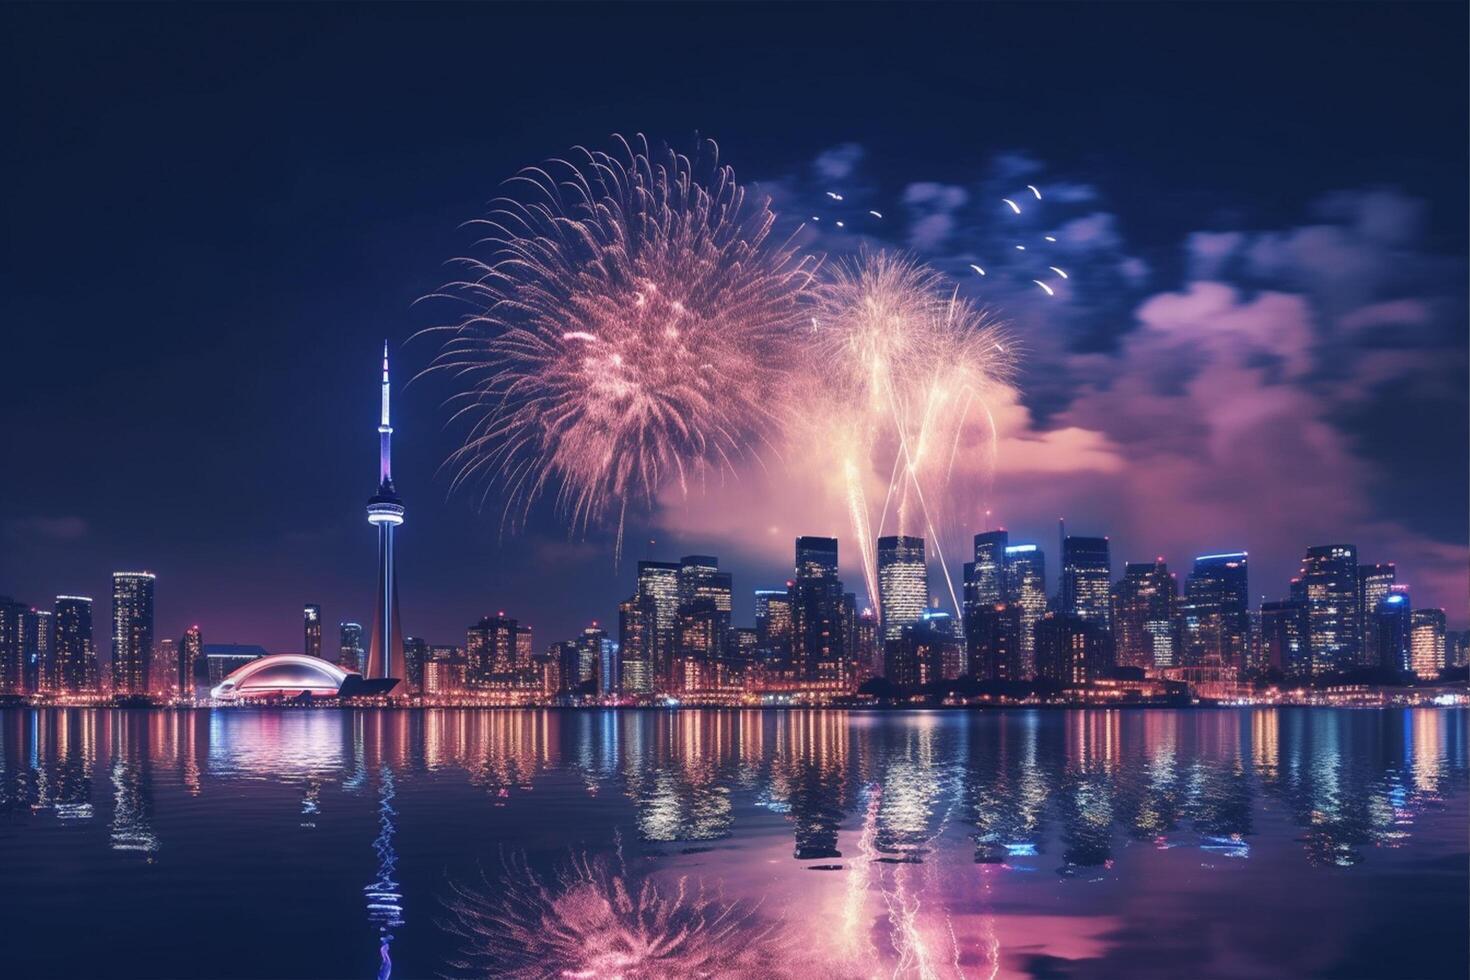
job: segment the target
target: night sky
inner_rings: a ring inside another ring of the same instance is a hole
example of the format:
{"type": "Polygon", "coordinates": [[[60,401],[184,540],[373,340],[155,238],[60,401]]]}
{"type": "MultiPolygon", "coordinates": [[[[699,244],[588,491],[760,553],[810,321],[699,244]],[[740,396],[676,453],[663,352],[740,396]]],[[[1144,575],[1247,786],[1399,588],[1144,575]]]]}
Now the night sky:
{"type": "MultiPolygon", "coordinates": [[[[1054,563],[1057,515],[1079,533],[1112,533],[1114,567],[1162,553],[1182,577],[1193,553],[1250,548],[1254,594],[1279,597],[1305,545],[1356,541],[1366,561],[1396,560],[1418,604],[1446,605],[1453,627],[1466,618],[1466,11],[1464,5],[743,6],[4,7],[5,247],[0,593],[45,606],[58,591],[96,596],[98,648],[106,653],[111,570],[155,570],[159,636],[199,623],[207,640],[301,649],[300,604],[319,601],[329,622],[370,619],[377,546],[362,510],[375,485],[376,358],[387,337],[395,359],[395,476],[409,512],[399,543],[405,632],[456,644],[475,617],[501,609],[535,626],[538,646],[615,612],[638,558],[714,551],[736,573],[737,622],[750,622],[749,590],[785,580],[794,534],[838,532],[820,516],[764,520],[759,493],[713,528],[708,500],[642,517],[616,570],[608,533],[571,536],[546,507],[524,533],[500,539],[497,501],[450,493],[441,465],[463,430],[447,426],[447,378],[402,384],[432,360],[435,342],[410,336],[455,314],[421,298],[448,278],[447,260],[474,250],[467,228],[518,168],[624,131],[688,146],[705,135],[792,220],[817,211],[829,186],[888,215],[865,240],[907,249],[954,274],[1003,239],[995,202],[1026,181],[1064,189],[1076,288],[1052,303],[1003,265],[982,299],[1012,321],[1029,348],[999,470],[960,525],[991,509],[1017,539],[1039,540],[1054,563]]],[[[838,254],[858,244],[855,234],[812,238],[812,248],[838,254]]]]}

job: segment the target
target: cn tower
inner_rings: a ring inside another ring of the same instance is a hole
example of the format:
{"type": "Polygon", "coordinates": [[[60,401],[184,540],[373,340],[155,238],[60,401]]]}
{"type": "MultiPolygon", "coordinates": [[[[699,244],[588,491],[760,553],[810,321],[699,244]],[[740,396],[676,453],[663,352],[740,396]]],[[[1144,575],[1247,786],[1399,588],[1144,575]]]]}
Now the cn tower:
{"type": "Polygon", "coordinates": [[[405,510],[394,486],[391,474],[391,438],[388,346],[385,340],[382,365],[380,435],[380,481],[376,492],[367,505],[367,520],[379,530],[379,568],[374,619],[366,675],[367,680],[401,677],[403,666],[403,635],[400,622],[396,572],[395,535],[397,527],[403,523],[405,510]]]}

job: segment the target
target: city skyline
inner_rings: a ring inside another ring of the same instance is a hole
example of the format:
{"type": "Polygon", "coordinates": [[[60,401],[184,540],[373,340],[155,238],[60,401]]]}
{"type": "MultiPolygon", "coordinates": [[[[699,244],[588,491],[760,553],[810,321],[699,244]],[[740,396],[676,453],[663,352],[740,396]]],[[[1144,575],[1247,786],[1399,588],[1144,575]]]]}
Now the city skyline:
{"type": "MultiPolygon", "coordinates": [[[[857,10],[834,25],[811,9],[791,12],[819,41],[776,42],[793,62],[819,56],[826,67],[811,94],[825,109],[788,118],[744,107],[781,101],[779,80],[750,78],[763,97],[732,104],[662,87],[660,99],[615,113],[550,105],[534,57],[505,74],[519,123],[468,141],[453,121],[475,114],[470,51],[394,79],[363,73],[345,52],[397,50],[403,38],[329,10],[309,15],[314,30],[351,39],[316,62],[234,63],[240,83],[214,89],[210,37],[279,38],[278,26],[216,10],[172,26],[178,41],[116,48],[117,12],[102,12],[63,36],[44,30],[10,64],[18,97],[47,101],[89,133],[135,118],[149,139],[57,141],[43,113],[22,119],[13,186],[35,189],[14,208],[16,289],[3,298],[16,361],[27,365],[0,394],[11,472],[0,539],[0,591],[34,602],[65,591],[107,596],[111,571],[147,566],[171,586],[158,611],[160,631],[209,621],[216,635],[288,650],[300,642],[292,609],[317,601],[327,623],[372,621],[361,572],[377,559],[357,512],[376,439],[360,425],[378,400],[363,385],[387,336],[401,378],[415,377],[436,354],[434,340],[407,338],[454,315],[416,301],[441,285],[444,259],[469,247],[461,226],[522,166],[625,130],[692,146],[695,129],[718,139],[723,157],[790,220],[823,217],[811,247],[837,260],[862,244],[913,251],[1009,320],[1022,343],[1016,400],[999,402],[1000,449],[993,474],[968,469],[940,542],[953,578],[973,532],[1004,524],[1015,539],[1050,544],[1058,516],[1079,534],[1110,534],[1116,563],[1245,549],[1259,582],[1285,580],[1307,543],[1354,542],[1363,555],[1412,569],[1418,594],[1463,627],[1466,520],[1464,333],[1465,186],[1457,165],[1464,93],[1442,82],[1431,106],[1412,80],[1459,62],[1450,31],[1422,29],[1452,11],[1403,13],[1365,6],[1320,21],[1305,9],[1281,12],[1283,30],[1261,34],[1223,10],[1069,11],[1077,32],[1037,34],[1019,10],[965,11],[986,36],[1008,38],[991,72],[967,85],[927,85],[859,70],[870,35],[919,41],[892,11],[857,10]],[[1077,242],[1065,263],[1071,289],[1049,298],[1012,264],[983,265],[1033,213],[1012,216],[1001,198],[1034,183],[1077,242]],[[219,200],[211,161],[233,158],[234,118],[270,119],[272,138],[294,150],[229,184],[239,213],[280,215],[280,187],[298,188],[299,225],[199,221],[219,200]],[[1119,60],[1092,39],[1131,47],[1181,20],[1216,60],[1255,50],[1257,68],[1228,82],[1177,52],[1119,60]],[[1219,140],[1221,120],[1249,129],[1266,103],[1300,139],[1300,150],[1261,168],[1254,143],[1219,140]],[[59,67],[82,51],[122,58],[131,85],[100,92],[59,67]],[[933,128],[892,107],[936,100],[945,118],[984,118],[984,126],[933,128]],[[1194,77],[1187,112],[1136,74],[1194,77]],[[321,84],[353,113],[319,113],[290,97],[321,84]],[[865,205],[840,232],[828,190],[865,205]],[[1061,93],[1086,89],[1117,110],[1100,117],[1061,93]],[[65,251],[97,274],[77,278],[50,258],[65,251]],[[1058,88],[1038,93],[1032,65],[1051,65],[1058,88]],[[181,100],[193,125],[182,129],[157,107],[181,100]],[[368,104],[392,108],[387,129],[359,117],[368,104]],[[1311,66],[1286,52],[1303,35],[1313,37],[1311,66]],[[140,236],[125,263],[106,245],[140,236]],[[241,295],[238,267],[259,283],[241,295]],[[1165,117],[1176,139],[1155,138],[1165,117]]],[[[582,617],[544,586],[553,577],[603,610],[626,598],[610,527],[571,536],[548,506],[502,537],[499,500],[451,491],[440,469],[460,434],[445,429],[447,384],[425,377],[395,391],[396,485],[416,514],[400,558],[404,623],[425,636],[457,629],[466,611],[516,607],[540,629],[571,636],[582,617]]],[[[798,480],[786,495],[745,471],[729,483],[629,517],[622,568],[647,557],[715,552],[739,581],[780,583],[789,538],[835,534],[855,561],[847,513],[798,480]]],[[[402,25],[416,52],[473,43],[420,24],[402,25]]],[[[958,58],[963,30],[922,37],[958,58]]],[[[668,57],[696,78],[709,67],[681,49],[668,57]]],[[[592,15],[611,38],[628,28],[622,18],[592,15]]],[[[595,83],[628,84],[632,63],[595,83]]],[[[107,603],[96,610],[100,635],[112,635],[107,603]]],[[[736,616],[749,621],[753,599],[742,589],[736,616]]]]}

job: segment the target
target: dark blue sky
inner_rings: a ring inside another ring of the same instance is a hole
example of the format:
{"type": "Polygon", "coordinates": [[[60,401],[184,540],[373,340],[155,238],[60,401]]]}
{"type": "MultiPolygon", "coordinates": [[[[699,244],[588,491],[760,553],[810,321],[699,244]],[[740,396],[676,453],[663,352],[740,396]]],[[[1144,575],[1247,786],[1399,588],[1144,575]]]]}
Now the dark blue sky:
{"type": "MultiPolygon", "coordinates": [[[[369,617],[375,542],[361,512],[374,480],[374,364],[382,337],[392,340],[400,379],[424,367],[433,346],[400,343],[448,314],[413,302],[443,281],[446,260],[471,246],[463,228],[517,168],[616,132],[641,131],[677,142],[713,136],[743,179],[780,183],[834,144],[860,143],[874,199],[897,200],[915,180],[966,185],[1001,152],[1025,152],[1100,189],[1132,253],[1147,258],[1166,289],[1182,284],[1185,238],[1195,231],[1294,227],[1330,191],[1390,187],[1428,203],[1412,246],[1464,281],[1466,193],[1466,13],[1462,4],[745,6],[9,6],[4,9],[6,287],[0,297],[4,352],[0,592],[41,604],[59,591],[107,596],[113,568],[155,569],[161,636],[199,621],[209,639],[299,649],[299,604],[318,600],[328,620],[369,617]]],[[[441,403],[449,388],[433,378],[398,394],[396,473],[409,510],[402,543],[402,592],[408,632],[456,643],[473,617],[502,608],[551,641],[593,617],[611,617],[632,576],[628,561],[615,578],[607,539],[572,542],[547,513],[523,536],[498,542],[493,501],[482,516],[435,471],[454,443],[441,403]]],[[[1404,522],[1423,538],[1454,548],[1465,544],[1465,423],[1463,374],[1457,391],[1428,396],[1412,375],[1384,381],[1382,399],[1336,405],[1336,421],[1365,468],[1365,522],[1404,522]]],[[[1062,342],[1068,351],[1115,353],[1132,328],[1129,311],[1101,307],[1062,342]]],[[[780,582],[786,569],[757,559],[733,561],[739,591],[780,582]]],[[[1464,354],[1463,304],[1438,312],[1448,326],[1431,347],[1464,354]]],[[[712,549],[710,541],[655,533],[657,558],[712,549]]],[[[1040,417],[1066,405],[1039,378],[1028,402],[1040,417]]],[[[1207,528],[1231,546],[1243,528],[1207,528]]],[[[1277,569],[1252,591],[1280,592],[1277,569]]],[[[1017,528],[1050,544],[1050,526],[1017,528]]]]}

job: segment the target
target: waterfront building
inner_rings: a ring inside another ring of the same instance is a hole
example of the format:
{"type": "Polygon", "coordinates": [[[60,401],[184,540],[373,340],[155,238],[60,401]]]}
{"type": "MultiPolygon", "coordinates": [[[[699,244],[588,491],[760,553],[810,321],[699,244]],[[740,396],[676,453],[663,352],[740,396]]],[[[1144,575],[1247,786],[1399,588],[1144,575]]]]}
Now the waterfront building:
{"type": "Polygon", "coordinates": [[[967,665],[965,671],[979,680],[1014,681],[1027,679],[1021,649],[1022,608],[1014,603],[996,602],[969,610],[965,624],[965,638],[967,646],[967,665]]]}
{"type": "Polygon", "coordinates": [[[267,651],[259,645],[226,643],[228,644],[203,644],[202,653],[205,664],[205,674],[207,686],[211,691],[223,682],[230,674],[254,660],[258,660],[268,656],[267,651]]]}
{"type": "Polygon", "coordinates": [[[1177,583],[1163,559],[1159,558],[1152,562],[1126,562],[1124,577],[1113,586],[1111,592],[1111,614],[1116,663],[1120,666],[1134,667],[1146,670],[1162,669],[1175,666],[1172,640],[1177,598],[1177,583]]]}
{"type": "Polygon", "coordinates": [[[1293,580],[1294,596],[1306,602],[1313,675],[1323,675],[1348,669],[1359,664],[1358,564],[1356,546],[1337,544],[1310,547],[1305,554],[1299,579],[1293,580]]]}
{"type": "Polygon", "coordinates": [[[871,608],[864,608],[856,618],[853,633],[853,660],[856,665],[860,680],[883,675],[884,671],[883,656],[883,642],[881,638],[881,625],[875,611],[871,608]]]}
{"type": "Polygon", "coordinates": [[[157,641],[154,646],[150,676],[150,695],[163,699],[171,699],[178,690],[178,674],[179,664],[178,641],[171,638],[164,638],[157,641]]]}
{"type": "Polygon", "coordinates": [[[1410,670],[1419,680],[1435,680],[1446,667],[1446,619],[1444,610],[1436,608],[1414,609],[1411,615],[1410,670]]]}
{"type": "Polygon", "coordinates": [[[1373,633],[1374,618],[1373,614],[1381,600],[1392,591],[1396,583],[1396,567],[1393,563],[1359,564],[1357,576],[1358,587],[1359,641],[1358,665],[1363,666],[1375,666],[1377,662],[1378,643],[1373,633]]]}
{"type": "Polygon", "coordinates": [[[577,682],[582,685],[591,685],[591,690],[600,693],[602,685],[600,681],[600,673],[604,652],[605,631],[595,621],[584,629],[577,641],[577,682]]]}
{"type": "Polygon", "coordinates": [[[1037,545],[1028,543],[1008,546],[1004,551],[1007,569],[1005,602],[1019,606],[1021,620],[1020,646],[1023,677],[1035,677],[1034,625],[1047,611],[1047,597],[1044,553],[1037,545]]]}
{"type": "Polygon", "coordinates": [[[377,529],[379,549],[378,576],[372,632],[369,639],[367,664],[364,676],[368,679],[402,678],[403,672],[403,635],[400,618],[396,569],[396,530],[404,521],[405,509],[393,483],[391,468],[390,384],[389,375],[388,346],[385,340],[383,350],[379,433],[380,453],[380,478],[376,493],[367,501],[368,522],[377,529]]]}
{"type": "Polygon", "coordinates": [[[426,661],[424,665],[423,690],[424,695],[432,697],[449,697],[461,695],[465,692],[465,664],[460,648],[452,646],[434,645],[429,648],[426,661]]]}
{"type": "Polygon", "coordinates": [[[790,667],[792,642],[792,601],[791,590],[794,583],[788,582],[786,588],[780,590],[764,589],[755,591],[755,613],[759,658],[763,664],[790,667]]]}
{"type": "Polygon", "coordinates": [[[486,616],[467,629],[465,647],[467,681],[470,689],[502,686],[494,682],[507,678],[515,669],[517,622],[502,612],[494,616],[486,616]]]}
{"type": "Polygon", "coordinates": [[[29,607],[6,596],[0,596],[0,695],[18,695],[26,692],[25,671],[24,617],[29,613],[29,607]]]}
{"type": "Polygon", "coordinates": [[[347,671],[361,673],[365,668],[365,652],[363,646],[363,627],[355,622],[341,622],[339,626],[339,650],[338,665],[347,671]]]}
{"type": "Polygon", "coordinates": [[[148,695],[150,691],[149,681],[154,637],[154,573],[144,572],[114,572],[113,579],[112,691],[120,695],[148,695]]]}
{"type": "Polygon", "coordinates": [[[646,694],[652,691],[649,655],[651,642],[650,631],[654,618],[653,607],[635,594],[619,604],[618,644],[620,659],[619,671],[625,690],[631,693],[646,694]]]}
{"type": "Polygon", "coordinates": [[[1089,537],[1069,535],[1063,539],[1062,574],[1060,596],[1060,611],[1095,624],[1105,630],[1109,628],[1111,596],[1111,573],[1109,539],[1105,537],[1089,537]]]}
{"type": "Polygon", "coordinates": [[[1184,659],[1186,666],[1218,666],[1238,671],[1245,670],[1249,660],[1250,626],[1248,580],[1248,555],[1244,552],[1196,556],[1193,570],[1186,580],[1185,600],[1182,606],[1184,659]]]}
{"type": "Polygon", "coordinates": [[[322,628],[321,607],[316,604],[306,604],[303,608],[304,641],[303,650],[306,655],[322,658],[322,628]]]}
{"type": "Polygon", "coordinates": [[[1410,599],[1406,591],[1396,588],[1380,600],[1373,614],[1372,632],[1378,645],[1377,654],[1378,665],[1383,669],[1399,675],[1407,674],[1411,668],[1412,632],[1412,612],[1410,599]]]}
{"type": "Polygon", "coordinates": [[[1038,677],[1067,685],[1083,684],[1104,677],[1111,670],[1110,645],[1106,630],[1095,620],[1072,614],[1052,612],[1045,615],[1036,623],[1036,664],[1038,677]]]}
{"type": "Polygon", "coordinates": [[[56,597],[53,614],[59,690],[65,694],[96,693],[98,688],[99,670],[93,639],[92,598],[83,596],[60,595],[56,597]]]}
{"type": "Polygon", "coordinates": [[[654,690],[668,690],[674,683],[674,665],[677,658],[677,630],[681,565],[677,563],[647,560],[638,562],[636,598],[646,619],[646,634],[643,647],[637,654],[647,665],[651,685],[654,690]]]}
{"type": "Polygon", "coordinates": [[[26,662],[26,685],[29,692],[51,693],[57,690],[54,650],[53,615],[50,611],[31,608],[22,619],[22,638],[23,652],[26,662]]]}
{"type": "Polygon", "coordinates": [[[409,693],[421,693],[423,689],[423,670],[428,661],[429,645],[425,639],[417,637],[404,637],[404,650],[405,680],[409,693]]]}
{"type": "Polygon", "coordinates": [[[554,659],[557,665],[557,673],[559,682],[558,694],[573,694],[580,693],[581,654],[577,640],[565,640],[553,643],[547,652],[548,657],[554,659]]]}
{"type": "Polygon", "coordinates": [[[709,680],[718,674],[717,664],[726,659],[730,644],[730,614],[720,609],[712,597],[697,597],[681,607],[678,624],[679,683],[675,690],[687,692],[710,688],[709,680]]]}
{"type": "Polygon", "coordinates": [[[197,624],[186,629],[178,647],[179,663],[178,671],[179,695],[182,699],[193,700],[196,696],[196,689],[202,678],[206,676],[207,666],[204,657],[201,628],[197,624]]]}
{"type": "Polygon", "coordinates": [[[938,616],[922,616],[917,620],[902,626],[898,637],[884,640],[884,677],[898,686],[913,688],[958,676],[963,658],[963,647],[945,613],[938,616]]]}
{"type": "Polygon", "coordinates": [[[1260,610],[1262,658],[1265,666],[1282,674],[1289,680],[1304,680],[1311,676],[1310,651],[1305,603],[1299,599],[1263,602],[1260,610]]]}
{"type": "Polygon", "coordinates": [[[844,625],[846,599],[838,573],[838,541],[834,538],[803,536],[796,539],[795,575],[791,589],[793,666],[797,681],[835,684],[850,680],[844,625]]]}
{"type": "Polygon", "coordinates": [[[885,639],[896,639],[901,636],[903,627],[918,620],[929,606],[929,594],[924,539],[920,537],[897,535],[878,538],[877,546],[877,570],[880,616],[885,639]]]}

